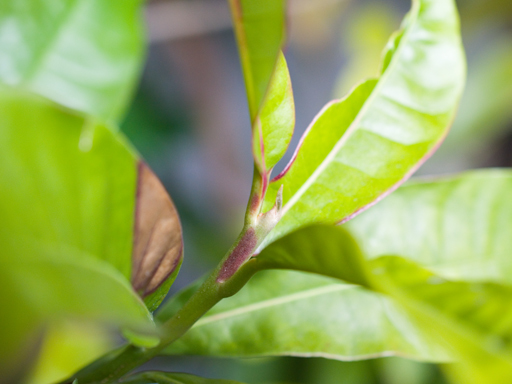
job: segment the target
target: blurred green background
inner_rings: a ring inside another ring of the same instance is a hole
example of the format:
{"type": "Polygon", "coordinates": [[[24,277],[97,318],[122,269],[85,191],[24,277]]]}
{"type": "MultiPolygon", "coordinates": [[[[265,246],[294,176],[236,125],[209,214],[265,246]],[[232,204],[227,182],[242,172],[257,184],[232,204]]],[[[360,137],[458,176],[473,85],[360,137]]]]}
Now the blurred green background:
{"type": "MultiPolygon", "coordinates": [[[[132,104],[122,124],[122,129],[163,182],[173,198],[181,217],[185,238],[185,260],[171,295],[213,267],[236,237],[240,228],[252,178],[249,118],[246,105],[245,92],[226,0],[164,0],[148,2],[146,9],[149,45],[146,65],[132,104]]],[[[296,131],[288,154],[275,171],[280,170],[288,160],[300,136],[316,113],[329,99],[342,97],[359,81],[378,72],[381,50],[411,4],[406,0],[290,0],[287,58],[294,88],[297,116],[296,131]]],[[[512,0],[459,0],[463,37],[468,59],[468,82],[458,115],[451,132],[441,148],[418,173],[423,175],[450,173],[473,168],[512,165],[512,0]]],[[[277,383],[410,384],[445,383],[440,367],[393,357],[355,362],[340,362],[317,358],[308,359],[292,357],[240,360],[193,357],[161,357],[141,368],[188,372],[207,377],[239,380],[251,384],[277,383]]],[[[43,355],[29,383],[47,383],[65,374],[120,341],[106,330],[82,324],[64,323],[50,331],[43,345],[43,355]],[[81,343],[69,343],[69,339],[84,339],[81,343]]]]}

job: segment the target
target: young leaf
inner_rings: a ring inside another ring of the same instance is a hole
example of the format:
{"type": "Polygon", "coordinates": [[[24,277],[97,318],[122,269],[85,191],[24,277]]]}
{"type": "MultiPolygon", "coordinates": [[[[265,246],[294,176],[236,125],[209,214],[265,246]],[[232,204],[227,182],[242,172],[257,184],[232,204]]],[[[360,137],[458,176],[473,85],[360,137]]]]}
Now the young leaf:
{"type": "Polygon", "coordinates": [[[229,0],[230,4],[245,82],[252,128],[252,138],[254,159],[261,174],[267,179],[271,170],[284,154],[289,144],[293,131],[295,117],[293,95],[287,65],[281,50],[285,37],[285,16],[286,0],[229,0]]]}
{"type": "Polygon", "coordinates": [[[471,171],[458,176],[431,181],[414,181],[400,188],[382,202],[341,227],[313,226],[298,231],[279,240],[250,260],[249,267],[258,269],[275,268],[297,269],[331,276],[362,285],[371,286],[371,278],[364,259],[372,259],[387,255],[396,255],[406,258],[447,278],[468,281],[482,281],[512,284],[512,262],[509,256],[512,249],[512,238],[508,235],[512,230],[512,204],[507,197],[512,188],[512,173],[508,170],[471,171]]]}
{"type": "MultiPolygon", "coordinates": [[[[405,356],[428,361],[448,361],[447,353],[433,340],[429,331],[420,329],[412,318],[389,298],[361,287],[330,278],[291,271],[266,271],[256,274],[240,292],[218,304],[200,320],[181,338],[163,352],[170,354],[192,354],[231,357],[242,357],[288,355],[310,357],[314,356],[342,360],[350,360],[393,355],[405,356]]],[[[158,314],[158,320],[163,320],[172,313],[172,309],[179,309],[189,292],[185,291],[165,305],[164,312],[158,314]]]]}
{"type": "Polygon", "coordinates": [[[453,117],[464,84],[465,70],[464,54],[460,40],[458,18],[454,2],[445,0],[415,0],[401,30],[391,40],[383,61],[383,72],[379,79],[364,81],[346,99],[329,103],[319,114],[305,133],[290,164],[270,184],[263,210],[268,211],[274,204],[279,188],[283,186],[282,218],[259,249],[296,229],[314,223],[337,223],[347,220],[388,194],[412,174],[437,147],[445,135],[453,117]]]}
{"type": "Polygon", "coordinates": [[[239,49],[241,62],[245,80],[251,120],[255,118],[258,113],[267,92],[269,84],[275,69],[279,54],[285,38],[285,25],[284,25],[286,0],[229,0],[235,32],[239,49]]]}
{"type": "Polygon", "coordinates": [[[259,114],[256,117],[253,123],[253,133],[252,142],[255,161],[262,175],[268,178],[271,170],[282,157],[285,153],[292,137],[295,123],[295,115],[293,95],[290,78],[287,67],[286,61],[282,52],[278,58],[275,71],[266,97],[259,114]]]}
{"type": "Polygon", "coordinates": [[[152,371],[150,372],[142,372],[128,377],[122,381],[123,383],[136,384],[243,384],[231,380],[207,379],[183,373],[173,373],[152,371]]]}
{"type": "Polygon", "coordinates": [[[130,97],[143,60],[144,36],[141,11],[141,0],[112,1],[98,0],[54,0],[48,1],[17,0],[13,1],[2,1],[0,5],[0,82],[29,89],[66,106],[106,119],[120,119],[130,97]]]}
{"type": "Polygon", "coordinates": [[[153,325],[151,314],[130,284],[130,277],[137,285],[139,269],[151,278],[142,293],[153,309],[170,283],[164,279],[176,271],[181,257],[181,232],[174,208],[152,176],[138,174],[139,159],[122,138],[106,126],[24,92],[0,89],[0,151],[2,155],[0,178],[5,181],[0,188],[0,215],[2,219],[0,269],[2,285],[7,290],[1,296],[2,314],[0,334],[2,341],[0,352],[1,370],[9,365],[7,357],[15,354],[25,341],[32,339],[45,323],[68,316],[78,316],[88,319],[107,321],[116,325],[151,329],[153,325]],[[150,245],[145,252],[132,254],[133,243],[150,233],[150,245]],[[148,193],[152,203],[159,208],[160,215],[154,216],[146,201],[148,193]],[[149,177],[150,186],[137,195],[137,180],[144,185],[149,177]],[[159,244],[159,237],[172,235],[173,243],[159,244]],[[134,235],[135,213],[137,206],[137,231],[134,235]],[[153,227],[148,233],[143,222],[153,227]],[[161,231],[160,223],[166,224],[161,231]]]}

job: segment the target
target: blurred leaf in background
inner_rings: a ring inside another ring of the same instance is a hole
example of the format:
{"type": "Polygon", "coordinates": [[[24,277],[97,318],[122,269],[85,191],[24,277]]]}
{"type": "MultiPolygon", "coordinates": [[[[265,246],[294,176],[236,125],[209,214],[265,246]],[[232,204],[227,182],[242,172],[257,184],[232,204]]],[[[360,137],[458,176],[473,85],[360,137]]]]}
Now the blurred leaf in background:
{"type": "Polygon", "coordinates": [[[104,119],[118,121],[128,105],[141,68],[144,56],[144,29],[141,10],[142,0],[111,1],[97,0],[18,0],[14,1],[2,1],[0,5],[0,82],[12,86],[18,86],[38,93],[59,103],[104,119]]]}
{"type": "Polygon", "coordinates": [[[368,77],[373,77],[378,75],[381,63],[382,55],[382,49],[386,44],[390,36],[398,27],[400,20],[400,13],[394,8],[392,3],[375,2],[361,7],[356,7],[341,28],[340,41],[341,39],[342,49],[348,61],[344,67],[337,81],[333,95],[336,98],[341,98],[345,96],[355,84],[368,77]]]}
{"type": "Polygon", "coordinates": [[[41,357],[26,384],[43,384],[56,382],[70,375],[74,372],[83,367],[83,365],[94,360],[113,348],[116,344],[113,334],[103,327],[94,324],[68,320],[66,321],[61,321],[51,325],[46,331],[45,340],[41,348],[41,357]]]}

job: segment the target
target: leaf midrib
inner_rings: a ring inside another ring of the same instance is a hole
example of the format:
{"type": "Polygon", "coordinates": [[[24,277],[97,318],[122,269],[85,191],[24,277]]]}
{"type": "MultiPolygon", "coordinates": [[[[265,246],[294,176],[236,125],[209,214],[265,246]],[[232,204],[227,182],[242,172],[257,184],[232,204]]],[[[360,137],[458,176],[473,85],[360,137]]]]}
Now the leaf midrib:
{"type": "Polygon", "coordinates": [[[406,29],[399,45],[393,57],[386,70],[378,79],[376,86],[361,108],[357,115],[340,139],[319,166],[288,201],[283,205],[282,212],[282,217],[291,209],[300,198],[313,184],[320,175],[329,165],[341,149],[346,143],[358,126],[361,120],[371,105],[385,82],[386,79],[392,71],[400,57],[400,54],[407,41],[413,27],[417,21],[419,13],[419,4],[417,0],[413,0],[412,5],[411,14],[414,14],[414,20],[411,21],[409,28],[406,29]]]}
{"type": "Polygon", "coordinates": [[[252,312],[300,300],[322,295],[356,288],[360,286],[348,284],[336,283],[301,291],[275,298],[265,300],[216,314],[210,316],[204,317],[197,322],[192,328],[196,328],[205,325],[226,319],[232,317],[243,315],[252,312]]]}

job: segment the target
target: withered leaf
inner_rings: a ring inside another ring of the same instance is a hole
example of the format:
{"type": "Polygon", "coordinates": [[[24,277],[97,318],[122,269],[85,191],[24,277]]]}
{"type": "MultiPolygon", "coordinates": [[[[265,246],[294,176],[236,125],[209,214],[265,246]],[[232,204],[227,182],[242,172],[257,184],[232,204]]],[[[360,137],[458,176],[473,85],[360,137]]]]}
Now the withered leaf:
{"type": "Polygon", "coordinates": [[[183,252],[182,231],[177,211],[167,192],[157,177],[145,163],[140,162],[138,168],[138,179],[135,216],[134,241],[132,260],[132,284],[135,290],[143,297],[155,291],[179,265],[183,252]]]}

